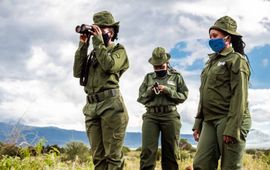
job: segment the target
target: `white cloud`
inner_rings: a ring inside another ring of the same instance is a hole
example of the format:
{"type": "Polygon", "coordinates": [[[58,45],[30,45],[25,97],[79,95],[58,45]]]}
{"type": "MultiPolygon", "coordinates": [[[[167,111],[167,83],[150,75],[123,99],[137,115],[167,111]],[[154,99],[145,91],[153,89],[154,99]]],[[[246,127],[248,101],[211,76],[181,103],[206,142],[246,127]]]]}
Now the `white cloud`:
{"type": "Polygon", "coordinates": [[[269,122],[270,118],[270,89],[250,89],[249,94],[250,107],[250,111],[252,116],[253,121],[262,123],[265,122],[269,122]]]}
{"type": "MultiPolygon", "coordinates": [[[[10,43],[18,43],[5,47],[0,45],[0,49],[17,56],[16,60],[23,60],[25,65],[20,66],[25,68],[25,79],[18,76],[14,79],[7,77],[0,81],[0,90],[5,92],[0,104],[0,118],[4,120],[12,118],[16,120],[25,112],[24,121],[32,125],[53,125],[64,128],[84,129],[84,121],[81,111],[85,101],[83,89],[79,84],[78,80],[72,77],[72,69],[74,53],[77,47],[79,35],[74,32],[75,26],[82,23],[92,23],[92,15],[96,12],[102,10],[110,10],[120,23],[119,42],[125,45],[130,61],[130,68],[123,76],[120,82],[122,93],[129,111],[130,118],[128,127],[128,131],[140,131],[142,122],[141,117],[145,110],[143,106],[136,102],[138,95],[138,89],[146,73],[152,71],[152,66],[147,62],[155,46],[163,46],[169,51],[179,42],[186,42],[187,46],[184,50],[191,53],[186,58],[172,59],[176,67],[183,74],[190,92],[188,100],[178,107],[184,124],[183,133],[190,132],[194,117],[197,111],[199,79],[200,70],[191,71],[185,69],[196,61],[202,59],[206,61],[209,48],[202,43],[208,39],[208,30],[217,18],[228,14],[237,20],[239,32],[243,34],[249,50],[256,46],[263,45],[269,43],[270,32],[269,28],[270,20],[270,2],[261,0],[254,1],[250,0],[235,0],[232,4],[225,0],[217,1],[213,0],[173,1],[129,1],[117,0],[109,2],[95,0],[90,2],[86,0],[74,1],[29,1],[22,2],[18,1],[0,1],[0,19],[1,23],[0,28],[4,28],[0,36],[2,41],[9,39],[11,29],[15,29],[12,33],[17,36],[10,43]],[[15,53],[18,47],[25,47],[26,54],[15,53]],[[20,55],[26,55],[22,59],[20,55]],[[19,25],[18,29],[14,28],[19,25]]],[[[269,98],[265,98],[267,91],[258,90],[250,90],[250,106],[255,123],[262,120],[264,116],[269,118],[268,106],[270,102],[269,98]]],[[[1,71],[10,69],[0,67],[1,71]]]]}

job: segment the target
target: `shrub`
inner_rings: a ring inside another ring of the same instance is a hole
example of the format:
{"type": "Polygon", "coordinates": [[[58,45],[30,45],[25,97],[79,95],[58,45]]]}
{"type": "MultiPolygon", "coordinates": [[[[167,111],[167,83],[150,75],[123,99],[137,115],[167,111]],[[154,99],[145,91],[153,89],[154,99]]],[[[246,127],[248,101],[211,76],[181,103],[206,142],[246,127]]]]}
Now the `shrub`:
{"type": "Polygon", "coordinates": [[[90,154],[89,149],[84,143],[80,142],[68,142],[64,147],[64,153],[63,160],[72,160],[72,161],[76,160],[77,157],[80,161],[85,162],[88,160],[89,160],[90,154]]]}
{"type": "Polygon", "coordinates": [[[142,147],[138,147],[135,151],[142,151],[142,147]]]}
{"type": "Polygon", "coordinates": [[[45,153],[55,153],[56,155],[60,155],[60,153],[64,153],[64,148],[60,147],[57,145],[48,145],[45,147],[44,148],[42,152],[45,153]]]}
{"type": "Polygon", "coordinates": [[[2,155],[13,156],[18,156],[19,154],[19,148],[14,144],[1,144],[0,153],[0,157],[4,156],[2,155]]]}
{"type": "Polygon", "coordinates": [[[184,150],[180,150],[180,160],[183,161],[187,159],[191,158],[191,153],[190,155],[189,151],[184,150]]]}
{"type": "Polygon", "coordinates": [[[128,147],[124,146],[123,145],[122,151],[124,155],[129,152],[131,151],[128,147]]]}
{"type": "Polygon", "coordinates": [[[181,137],[179,144],[180,149],[183,150],[191,150],[192,149],[192,145],[189,143],[188,143],[187,139],[182,139],[181,137]]]}

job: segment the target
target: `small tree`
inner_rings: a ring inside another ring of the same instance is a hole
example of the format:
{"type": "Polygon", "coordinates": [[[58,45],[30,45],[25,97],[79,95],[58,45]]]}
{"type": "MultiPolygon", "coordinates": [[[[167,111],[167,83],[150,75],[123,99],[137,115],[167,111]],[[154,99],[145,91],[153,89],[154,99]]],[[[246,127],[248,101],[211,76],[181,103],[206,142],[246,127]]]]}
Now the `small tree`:
{"type": "Polygon", "coordinates": [[[64,147],[64,155],[63,159],[66,160],[70,160],[74,161],[76,158],[77,157],[78,157],[80,161],[84,162],[88,160],[90,156],[89,148],[83,143],[81,142],[71,142],[67,143],[64,147]]]}
{"type": "Polygon", "coordinates": [[[179,148],[182,150],[191,150],[192,149],[192,145],[186,140],[188,139],[182,139],[181,137],[179,144],[179,148]]]}
{"type": "Polygon", "coordinates": [[[130,149],[128,147],[124,146],[123,145],[122,151],[124,155],[128,153],[129,151],[130,153],[130,149]]]}

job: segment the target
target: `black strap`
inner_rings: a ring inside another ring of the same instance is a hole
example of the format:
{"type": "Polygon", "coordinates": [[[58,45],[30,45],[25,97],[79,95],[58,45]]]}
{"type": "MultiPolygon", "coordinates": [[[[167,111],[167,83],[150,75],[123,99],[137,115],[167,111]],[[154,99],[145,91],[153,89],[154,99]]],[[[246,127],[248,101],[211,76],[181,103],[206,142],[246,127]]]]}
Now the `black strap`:
{"type": "Polygon", "coordinates": [[[93,59],[94,57],[95,59],[95,52],[93,49],[90,54],[85,58],[84,59],[82,66],[82,68],[80,78],[80,85],[82,86],[86,86],[88,79],[89,73],[89,69],[92,63],[93,59]]]}

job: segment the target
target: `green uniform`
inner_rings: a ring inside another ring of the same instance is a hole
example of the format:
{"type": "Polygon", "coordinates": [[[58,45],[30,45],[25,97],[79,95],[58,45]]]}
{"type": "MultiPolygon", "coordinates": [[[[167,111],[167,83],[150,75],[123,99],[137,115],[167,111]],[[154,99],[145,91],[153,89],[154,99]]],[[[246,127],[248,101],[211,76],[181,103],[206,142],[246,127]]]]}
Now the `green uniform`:
{"type": "Polygon", "coordinates": [[[146,75],[144,80],[139,90],[139,95],[138,102],[143,103],[148,111],[143,115],[142,138],[142,151],[141,156],[140,169],[147,170],[154,170],[156,161],[156,155],[158,147],[158,141],[160,132],[161,133],[162,161],[162,169],[167,170],[167,169],[171,170],[178,169],[177,158],[178,146],[181,123],[180,122],[180,116],[176,109],[176,105],[184,102],[187,98],[188,90],[182,77],[180,73],[173,71],[169,70],[164,78],[157,77],[155,73],[150,73],[146,75]],[[155,94],[152,88],[155,82],[165,86],[164,92],[159,94],[155,94]]]}
{"type": "Polygon", "coordinates": [[[197,152],[194,159],[194,168],[197,169],[210,170],[216,168],[221,155],[221,168],[231,170],[241,169],[241,161],[245,146],[245,140],[251,125],[251,120],[248,108],[248,103],[247,99],[248,95],[248,83],[250,74],[249,65],[245,57],[238,53],[234,52],[233,47],[225,48],[220,54],[216,53],[209,55],[209,59],[204,68],[201,75],[200,99],[198,111],[193,129],[197,129],[201,131],[199,141],[197,148],[197,152]],[[234,137],[237,141],[237,143],[231,144],[223,144],[223,135],[234,137]]]}
{"type": "MultiPolygon", "coordinates": [[[[87,102],[83,109],[83,112],[85,116],[86,131],[90,142],[94,165],[96,170],[114,170],[123,169],[123,158],[122,149],[126,127],[128,122],[128,115],[127,110],[124,104],[123,99],[119,90],[119,80],[123,72],[127,70],[129,66],[127,54],[123,46],[119,44],[110,44],[107,48],[104,44],[102,36],[93,36],[93,45],[95,54],[91,60],[89,67],[89,75],[84,89],[87,95],[87,102]]],[[[75,77],[80,78],[84,61],[87,56],[87,51],[88,47],[87,43],[80,42],[78,50],[76,51],[73,71],[75,77]]],[[[112,16],[107,12],[100,12],[97,16],[101,18],[101,21],[104,21],[108,15],[112,22],[112,16]]],[[[96,19],[94,15],[94,22],[97,23],[96,19]]]]}

